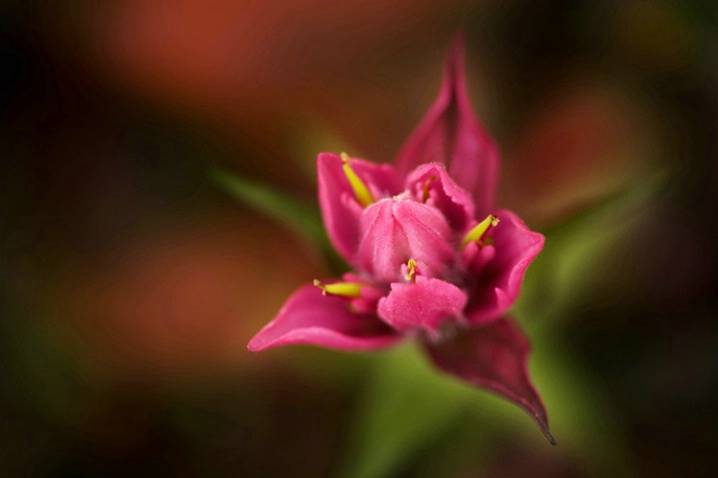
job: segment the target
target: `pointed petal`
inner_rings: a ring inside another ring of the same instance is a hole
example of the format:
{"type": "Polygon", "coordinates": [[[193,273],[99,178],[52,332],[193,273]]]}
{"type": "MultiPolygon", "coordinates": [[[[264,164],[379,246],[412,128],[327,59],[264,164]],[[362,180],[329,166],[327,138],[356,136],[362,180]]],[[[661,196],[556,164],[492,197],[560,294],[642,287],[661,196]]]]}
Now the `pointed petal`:
{"type": "Polygon", "coordinates": [[[409,191],[416,201],[423,202],[440,210],[446,218],[452,230],[462,233],[467,229],[469,223],[475,216],[473,200],[470,194],[455,183],[448,174],[444,166],[438,163],[430,163],[419,166],[407,176],[405,189],[409,191]]]}
{"type": "Polygon", "coordinates": [[[463,188],[471,193],[474,198],[477,216],[484,216],[490,213],[494,203],[499,163],[499,154],[497,146],[477,119],[470,104],[465,82],[464,49],[463,38],[459,37],[455,42],[446,61],[443,83],[437,98],[423,119],[411,135],[397,156],[395,163],[400,177],[406,177],[411,170],[424,163],[439,162],[445,164],[451,176],[463,188]]]}
{"type": "MultiPolygon", "coordinates": [[[[325,226],[330,239],[335,248],[348,262],[353,264],[359,242],[359,219],[364,209],[357,201],[350,183],[342,167],[343,163],[338,155],[330,153],[321,153],[317,159],[319,201],[325,226]]],[[[354,171],[367,185],[376,199],[399,193],[399,187],[393,167],[389,165],[380,165],[359,159],[353,159],[351,164],[354,171]]]]}
{"type": "Polygon", "coordinates": [[[530,414],[538,424],[544,434],[551,443],[555,445],[555,441],[549,430],[547,415],[541,399],[531,383],[528,375],[527,364],[530,347],[528,341],[518,329],[504,317],[484,326],[470,329],[459,330],[455,336],[439,343],[424,345],[435,366],[472,384],[492,391],[520,406],[530,414]]]}
{"type": "Polygon", "coordinates": [[[443,215],[436,208],[405,198],[386,198],[370,206],[361,217],[362,238],[358,258],[360,267],[378,282],[387,284],[398,281],[402,275],[401,268],[410,259],[416,261],[423,274],[429,277],[441,276],[452,259],[454,254],[451,238],[451,231],[443,215]]]}
{"type": "Polygon", "coordinates": [[[462,316],[464,307],[467,301],[467,294],[454,285],[439,279],[418,277],[416,283],[392,283],[389,295],[380,300],[378,306],[378,313],[381,319],[400,331],[421,327],[430,331],[436,331],[443,321],[449,319],[456,319],[462,316]]]}
{"type": "Polygon", "coordinates": [[[530,264],[543,247],[544,238],[541,234],[530,231],[520,218],[510,211],[501,210],[496,213],[501,221],[492,231],[493,246],[484,248],[474,256],[471,266],[477,286],[467,309],[467,320],[475,326],[494,319],[506,312],[518,296],[525,273],[530,264]]]}
{"type": "Polygon", "coordinates": [[[310,344],[334,349],[345,350],[377,349],[392,345],[402,338],[375,316],[367,314],[354,314],[349,310],[347,301],[341,297],[324,296],[318,288],[308,284],[297,290],[287,301],[274,320],[253,337],[247,346],[250,351],[259,351],[274,347],[297,344],[310,344]]]}

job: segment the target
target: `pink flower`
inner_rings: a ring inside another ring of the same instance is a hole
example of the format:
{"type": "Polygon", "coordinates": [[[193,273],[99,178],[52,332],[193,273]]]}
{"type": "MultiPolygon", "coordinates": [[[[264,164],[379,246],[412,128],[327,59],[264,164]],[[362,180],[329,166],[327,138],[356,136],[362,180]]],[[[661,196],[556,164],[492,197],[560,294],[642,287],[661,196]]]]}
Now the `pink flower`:
{"type": "Polygon", "coordinates": [[[411,337],[419,341],[437,367],[473,384],[490,390],[520,405],[533,416],[551,443],[555,443],[549,431],[545,409],[528,376],[526,366],[529,350],[528,340],[504,315],[517,297],[527,267],[543,247],[543,235],[530,231],[514,213],[494,208],[498,168],[498,149],[474,116],[467,95],[464,78],[463,43],[459,39],[448,57],[443,84],[438,98],[398,155],[394,165],[379,164],[329,153],[321,153],[317,160],[320,204],[326,229],[334,246],[353,269],[339,280],[316,281],[299,289],[289,298],[275,318],[252,339],[247,347],[253,351],[293,344],[311,344],[342,350],[379,349],[411,337]]]}

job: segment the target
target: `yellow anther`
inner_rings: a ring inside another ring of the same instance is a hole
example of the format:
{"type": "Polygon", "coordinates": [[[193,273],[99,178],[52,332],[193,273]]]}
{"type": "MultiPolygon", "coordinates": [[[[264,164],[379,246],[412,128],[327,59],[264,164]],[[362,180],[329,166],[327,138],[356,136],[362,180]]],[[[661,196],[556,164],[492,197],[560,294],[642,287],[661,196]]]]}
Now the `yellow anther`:
{"type": "Polygon", "coordinates": [[[313,285],[321,289],[324,296],[326,294],[352,298],[361,298],[361,290],[364,284],[356,282],[340,282],[328,284],[323,284],[318,280],[314,279],[313,285]]]}
{"type": "Polygon", "coordinates": [[[340,154],[343,164],[343,170],[354,192],[356,199],[362,207],[366,207],[375,202],[375,200],[372,194],[366,185],[358,176],[351,167],[350,162],[350,158],[345,152],[340,154]]]}
{"type": "Polygon", "coordinates": [[[478,224],[467,233],[464,237],[461,242],[461,246],[462,248],[469,244],[469,243],[481,240],[482,238],[490,228],[498,225],[499,220],[496,216],[490,215],[488,217],[478,224]]]}
{"type": "Polygon", "coordinates": [[[412,282],[415,282],[415,277],[418,272],[418,264],[413,259],[409,259],[407,263],[407,274],[405,275],[405,279],[412,282]]]}

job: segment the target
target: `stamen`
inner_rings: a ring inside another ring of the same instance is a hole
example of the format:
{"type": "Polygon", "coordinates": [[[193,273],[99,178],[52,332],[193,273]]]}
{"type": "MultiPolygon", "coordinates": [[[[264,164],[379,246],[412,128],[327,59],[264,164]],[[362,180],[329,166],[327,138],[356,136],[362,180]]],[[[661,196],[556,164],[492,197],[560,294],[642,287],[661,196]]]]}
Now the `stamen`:
{"type": "Polygon", "coordinates": [[[422,203],[426,203],[426,202],[429,198],[429,186],[438,178],[435,176],[430,176],[424,183],[422,188],[423,192],[422,203]]]}
{"type": "Polygon", "coordinates": [[[461,248],[466,247],[469,243],[481,240],[484,235],[488,232],[490,228],[498,226],[499,220],[496,216],[490,215],[489,216],[469,231],[464,237],[461,242],[461,248]]]}
{"type": "Polygon", "coordinates": [[[354,192],[356,200],[364,207],[366,207],[375,202],[375,200],[372,194],[366,185],[358,176],[351,167],[350,162],[350,158],[345,152],[340,154],[343,164],[343,170],[354,192]]]}
{"type": "Polygon", "coordinates": [[[323,284],[318,280],[314,279],[313,285],[321,289],[323,295],[333,295],[351,298],[361,298],[361,290],[366,284],[355,282],[340,282],[328,284],[323,284]]]}
{"type": "Polygon", "coordinates": [[[415,277],[418,273],[418,264],[413,259],[409,259],[407,263],[407,274],[405,275],[405,279],[414,283],[416,279],[416,277],[415,277]]]}

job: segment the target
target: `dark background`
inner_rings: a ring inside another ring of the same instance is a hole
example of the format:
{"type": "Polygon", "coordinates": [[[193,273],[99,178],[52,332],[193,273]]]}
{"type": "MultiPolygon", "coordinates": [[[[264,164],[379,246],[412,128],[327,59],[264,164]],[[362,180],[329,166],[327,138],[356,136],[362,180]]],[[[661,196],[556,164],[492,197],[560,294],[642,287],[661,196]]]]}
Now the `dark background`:
{"type": "Polygon", "coordinates": [[[0,476],[213,476],[698,477],[716,474],[718,380],[717,285],[718,8],[713,1],[407,1],[131,1],[2,1],[0,11],[0,476]],[[438,375],[410,348],[359,356],[304,347],[250,354],[245,344],[275,313],[294,287],[328,273],[320,252],[283,225],[230,198],[207,177],[212,166],[308,200],[315,199],[315,156],[320,151],[345,151],[380,162],[389,161],[432,101],[439,85],[442,57],[459,29],[466,33],[469,85],[474,107],[503,150],[501,201],[548,238],[545,250],[530,270],[515,314],[535,342],[531,370],[545,401],[559,446],[552,449],[518,409],[438,375]]]}

